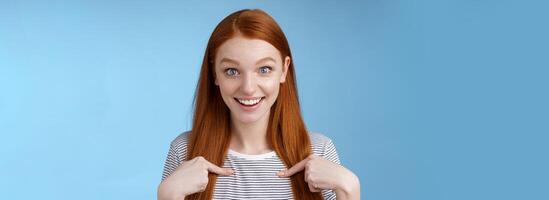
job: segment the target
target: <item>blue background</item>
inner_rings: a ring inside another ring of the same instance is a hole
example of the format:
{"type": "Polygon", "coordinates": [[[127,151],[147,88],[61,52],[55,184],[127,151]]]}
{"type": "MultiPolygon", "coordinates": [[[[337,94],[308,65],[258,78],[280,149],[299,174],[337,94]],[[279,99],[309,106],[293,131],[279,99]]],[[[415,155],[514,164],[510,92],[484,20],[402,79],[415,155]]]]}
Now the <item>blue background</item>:
{"type": "Polygon", "coordinates": [[[303,113],[309,129],[323,133],[334,140],[343,163],[360,177],[363,198],[379,200],[412,199],[548,199],[548,104],[548,4],[541,1],[478,0],[474,1],[428,0],[317,1],[0,1],[0,199],[154,199],[170,141],[181,132],[190,129],[191,105],[200,65],[208,37],[217,23],[230,13],[243,8],[261,8],[271,14],[279,23],[287,35],[294,55],[303,113]]]}

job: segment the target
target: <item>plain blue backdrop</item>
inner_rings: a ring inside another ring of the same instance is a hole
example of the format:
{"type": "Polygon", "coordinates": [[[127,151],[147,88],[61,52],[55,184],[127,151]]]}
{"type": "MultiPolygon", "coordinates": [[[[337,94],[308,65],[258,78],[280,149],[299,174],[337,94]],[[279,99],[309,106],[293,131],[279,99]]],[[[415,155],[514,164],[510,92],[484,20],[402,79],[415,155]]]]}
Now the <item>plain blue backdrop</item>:
{"type": "Polygon", "coordinates": [[[548,199],[548,104],[549,49],[548,4],[541,1],[482,0],[478,1],[426,0],[310,1],[3,1],[0,6],[0,199],[154,199],[170,141],[180,133],[190,128],[193,95],[207,39],[217,23],[228,14],[243,8],[260,8],[273,15],[286,33],[293,52],[303,113],[309,129],[333,138],[343,164],[360,176],[363,199],[382,200],[548,199]]]}

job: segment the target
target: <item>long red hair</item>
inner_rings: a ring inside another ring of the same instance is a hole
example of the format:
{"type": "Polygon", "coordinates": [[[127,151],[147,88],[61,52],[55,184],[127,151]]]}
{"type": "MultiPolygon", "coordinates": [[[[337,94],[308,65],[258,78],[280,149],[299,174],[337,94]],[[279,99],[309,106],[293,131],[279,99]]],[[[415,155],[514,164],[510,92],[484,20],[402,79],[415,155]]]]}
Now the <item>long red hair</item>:
{"type": "MultiPolygon", "coordinates": [[[[194,112],[192,128],[189,137],[187,159],[191,159],[197,156],[202,156],[211,162],[219,166],[223,166],[223,162],[228,150],[231,135],[230,128],[230,111],[222,99],[219,89],[214,83],[215,75],[214,62],[217,48],[226,41],[238,34],[244,37],[264,40],[277,48],[281,55],[283,61],[286,56],[292,57],[288,42],[283,32],[275,20],[262,10],[256,9],[252,10],[246,9],[232,13],[220,22],[210,36],[204,56],[194,100],[194,112]]],[[[310,141],[307,130],[301,115],[293,62],[290,62],[285,82],[280,85],[279,94],[271,109],[267,131],[267,140],[284,163],[288,168],[296,164],[311,154],[310,141]]],[[[321,193],[311,193],[304,179],[304,173],[300,172],[291,177],[292,189],[295,199],[311,200],[322,199],[321,193]]],[[[208,200],[212,198],[217,175],[209,173],[209,182],[205,191],[189,195],[185,199],[202,200],[208,200]]]]}

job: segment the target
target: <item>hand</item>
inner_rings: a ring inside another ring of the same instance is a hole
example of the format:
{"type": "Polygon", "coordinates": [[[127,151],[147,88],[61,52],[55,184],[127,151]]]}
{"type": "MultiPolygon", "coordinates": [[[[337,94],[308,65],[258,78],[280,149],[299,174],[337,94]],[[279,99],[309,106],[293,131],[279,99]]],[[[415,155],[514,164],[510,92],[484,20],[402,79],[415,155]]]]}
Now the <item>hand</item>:
{"type": "Polygon", "coordinates": [[[208,176],[209,172],[227,176],[231,175],[235,172],[229,168],[221,168],[211,163],[201,156],[199,156],[187,161],[186,161],[181,165],[168,177],[160,183],[158,190],[158,199],[181,199],[191,194],[204,191],[209,181],[208,176]]]}
{"type": "Polygon", "coordinates": [[[360,189],[358,177],[349,170],[342,166],[318,156],[312,154],[289,169],[278,172],[278,176],[283,177],[290,177],[296,173],[304,170],[305,180],[308,184],[309,188],[311,192],[319,192],[323,189],[327,189],[334,190],[338,199],[360,199],[360,189]]]}

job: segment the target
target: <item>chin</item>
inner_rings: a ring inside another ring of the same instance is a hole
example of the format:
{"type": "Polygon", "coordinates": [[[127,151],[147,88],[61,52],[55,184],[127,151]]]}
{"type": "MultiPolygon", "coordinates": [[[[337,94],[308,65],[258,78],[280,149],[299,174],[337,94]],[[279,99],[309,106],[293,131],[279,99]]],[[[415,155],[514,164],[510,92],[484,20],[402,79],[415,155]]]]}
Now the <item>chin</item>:
{"type": "Polygon", "coordinates": [[[233,119],[245,124],[249,123],[253,123],[261,120],[265,117],[269,118],[268,114],[269,114],[268,110],[262,110],[265,108],[258,110],[255,112],[251,113],[241,112],[242,111],[232,113],[231,116],[232,114],[233,119]]]}
{"type": "Polygon", "coordinates": [[[261,115],[257,114],[247,114],[239,113],[235,115],[235,119],[242,123],[252,123],[258,121],[261,117],[261,115]]]}

